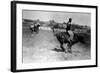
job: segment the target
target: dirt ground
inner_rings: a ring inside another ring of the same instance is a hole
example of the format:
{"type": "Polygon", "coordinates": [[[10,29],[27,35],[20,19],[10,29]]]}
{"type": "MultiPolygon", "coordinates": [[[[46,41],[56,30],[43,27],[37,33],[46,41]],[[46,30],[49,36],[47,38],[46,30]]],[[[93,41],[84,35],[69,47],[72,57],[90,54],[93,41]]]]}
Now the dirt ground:
{"type": "Polygon", "coordinates": [[[54,36],[52,31],[40,30],[38,34],[34,33],[35,34],[32,34],[28,31],[24,31],[23,34],[23,41],[22,39],[23,44],[22,46],[23,46],[22,50],[23,56],[23,63],[27,63],[42,62],[48,62],[61,61],[76,60],[86,60],[91,58],[90,47],[91,46],[87,46],[83,44],[79,43],[78,43],[74,45],[73,45],[72,49],[72,53],[65,53],[59,50],[61,50],[59,47],[59,43],[55,36],[54,36]],[[55,50],[56,47],[58,50],[55,50]]]}

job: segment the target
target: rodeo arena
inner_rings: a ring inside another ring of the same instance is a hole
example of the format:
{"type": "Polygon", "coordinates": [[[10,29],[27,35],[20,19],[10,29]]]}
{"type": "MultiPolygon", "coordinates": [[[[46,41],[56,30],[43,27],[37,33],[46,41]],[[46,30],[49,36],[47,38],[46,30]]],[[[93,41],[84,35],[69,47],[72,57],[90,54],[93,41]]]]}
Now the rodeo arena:
{"type": "Polygon", "coordinates": [[[23,63],[27,63],[42,62],[49,62],[60,61],[77,60],[86,60],[91,59],[91,51],[90,53],[91,47],[90,49],[91,43],[90,44],[91,40],[91,31],[90,27],[89,27],[85,25],[83,26],[76,23],[77,24],[73,24],[72,21],[74,19],[70,18],[67,20],[68,22],[59,23],[54,21],[55,20],[46,21],[42,21],[38,19],[37,20],[23,19],[23,27],[22,31],[23,29],[22,36],[23,34],[22,40],[23,46],[22,44],[23,48],[22,47],[23,51],[23,63]]]}

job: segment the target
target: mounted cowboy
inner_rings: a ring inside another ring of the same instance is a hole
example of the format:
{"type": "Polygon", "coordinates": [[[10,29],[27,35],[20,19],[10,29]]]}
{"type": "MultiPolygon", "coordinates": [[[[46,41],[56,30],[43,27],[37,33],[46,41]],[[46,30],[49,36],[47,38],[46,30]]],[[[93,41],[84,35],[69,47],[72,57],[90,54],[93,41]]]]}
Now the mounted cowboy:
{"type": "Polygon", "coordinates": [[[73,39],[74,35],[74,34],[72,30],[71,30],[72,18],[69,18],[69,20],[66,24],[66,31],[69,35],[70,36],[68,40],[69,40],[70,43],[73,39]]]}
{"type": "Polygon", "coordinates": [[[37,19],[34,25],[36,26],[40,25],[40,21],[41,20],[37,19]]]}
{"type": "Polygon", "coordinates": [[[40,25],[40,21],[41,20],[37,19],[34,25],[34,32],[37,32],[38,33],[40,25]]]}
{"type": "Polygon", "coordinates": [[[32,23],[29,28],[30,28],[31,32],[31,33],[36,32],[38,33],[40,25],[40,22],[38,18],[34,23],[33,21],[33,25],[32,23]]]}

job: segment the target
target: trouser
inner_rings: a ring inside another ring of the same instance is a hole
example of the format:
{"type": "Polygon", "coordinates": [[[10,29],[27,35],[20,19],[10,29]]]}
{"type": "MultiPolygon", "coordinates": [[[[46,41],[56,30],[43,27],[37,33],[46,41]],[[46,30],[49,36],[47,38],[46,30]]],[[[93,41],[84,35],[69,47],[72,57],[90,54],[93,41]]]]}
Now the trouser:
{"type": "Polygon", "coordinates": [[[73,41],[74,34],[73,31],[69,30],[68,31],[68,32],[70,36],[68,39],[69,41],[73,41]]]}

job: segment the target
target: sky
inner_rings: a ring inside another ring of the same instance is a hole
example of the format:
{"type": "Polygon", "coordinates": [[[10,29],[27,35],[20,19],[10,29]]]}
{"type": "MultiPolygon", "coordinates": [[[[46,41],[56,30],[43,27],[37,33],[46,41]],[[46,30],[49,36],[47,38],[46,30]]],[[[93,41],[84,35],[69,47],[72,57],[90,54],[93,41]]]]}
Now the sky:
{"type": "Polygon", "coordinates": [[[43,11],[29,10],[23,10],[22,16],[23,14],[22,18],[27,19],[35,20],[39,19],[40,21],[44,21],[55,20],[57,22],[64,23],[62,22],[66,22],[69,20],[67,19],[71,17],[72,19],[72,23],[79,24],[80,25],[84,25],[91,26],[91,14],[90,13],[86,13],[72,12],[62,12],[64,11],[60,12],[62,11],[57,12],[53,11],[43,11]]]}

